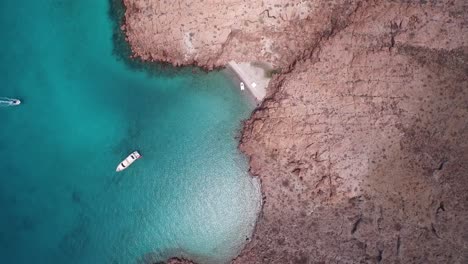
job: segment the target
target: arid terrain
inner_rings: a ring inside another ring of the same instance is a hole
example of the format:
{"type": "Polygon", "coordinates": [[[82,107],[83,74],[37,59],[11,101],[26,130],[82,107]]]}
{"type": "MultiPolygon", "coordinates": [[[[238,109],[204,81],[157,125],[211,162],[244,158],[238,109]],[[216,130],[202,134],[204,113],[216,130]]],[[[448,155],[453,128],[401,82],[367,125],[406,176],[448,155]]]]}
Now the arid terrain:
{"type": "Polygon", "coordinates": [[[463,0],[443,1],[362,1],[290,0],[251,1],[233,0],[192,1],[124,0],[127,9],[124,29],[135,55],[145,60],[165,61],[178,65],[195,64],[209,69],[224,65],[230,60],[268,62],[281,71],[270,82],[267,97],[244,125],[240,148],[250,159],[251,174],[261,178],[264,204],[253,239],[239,257],[232,262],[239,264],[263,263],[468,263],[468,2],[463,0]]]}

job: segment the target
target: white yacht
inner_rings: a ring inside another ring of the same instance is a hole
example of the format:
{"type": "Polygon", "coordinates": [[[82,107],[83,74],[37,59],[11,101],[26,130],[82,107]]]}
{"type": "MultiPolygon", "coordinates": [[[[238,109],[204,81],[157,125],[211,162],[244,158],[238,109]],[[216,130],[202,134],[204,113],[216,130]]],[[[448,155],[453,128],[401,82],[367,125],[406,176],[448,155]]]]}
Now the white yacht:
{"type": "Polygon", "coordinates": [[[240,89],[243,90],[245,89],[245,86],[243,82],[240,82],[240,89]]]}
{"type": "Polygon", "coordinates": [[[135,161],[141,157],[140,153],[138,151],[134,151],[118,165],[116,171],[119,172],[127,168],[135,161]]]}

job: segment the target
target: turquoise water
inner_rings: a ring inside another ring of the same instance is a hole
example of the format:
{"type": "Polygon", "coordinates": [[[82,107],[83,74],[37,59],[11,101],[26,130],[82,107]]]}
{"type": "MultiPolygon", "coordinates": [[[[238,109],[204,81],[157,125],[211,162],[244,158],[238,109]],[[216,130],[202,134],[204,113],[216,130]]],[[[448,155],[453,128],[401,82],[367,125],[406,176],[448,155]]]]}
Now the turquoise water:
{"type": "Polygon", "coordinates": [[[40,1],[2,0],[0,4],[0,26],[2,33],[0,56],[0,97],[20,98],[23,102],[20,106],[0,107],[0,152],[0,263],[151,263],[172,255],[184,255],[204,263],[223,263],[236,255],[252,231],[259,207],[259,184],[248,176],[246,161],[236,148],[236,136],[241,120],[247,118],[253,106],[223,73],[192,73],[192,69],[178,70],[154,66],[143,69],[135,63],[129,64],[123,59],[125,46],[117,41],[122,37],[115,34],[117,8],[112,8],[109,0],[46,0],[40,1]],[[139,150],[144,157],[123,173],[115,173],[116,165],[133,150],[139,150]]]}

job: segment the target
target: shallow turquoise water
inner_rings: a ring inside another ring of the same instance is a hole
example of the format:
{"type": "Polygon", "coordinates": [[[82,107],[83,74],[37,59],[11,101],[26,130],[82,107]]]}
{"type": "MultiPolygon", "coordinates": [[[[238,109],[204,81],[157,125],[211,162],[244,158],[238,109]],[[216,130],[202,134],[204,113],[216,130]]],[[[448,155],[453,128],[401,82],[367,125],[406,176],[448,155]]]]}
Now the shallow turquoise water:
{"type": "Polygon", "coordinates": [[[40,1],[2,0],[0,4],[0,26],[2,33],[0,53],[0,96],[20,98],[24,103],[17,107],[0,107],[0,150],[0,263],[144,263],[159,260],[171,255],[185,255],[205,263],[222,263],[235,256],[253,229],[260,198],[258,183],[248,176],[246,160],[237,150],[235,137],[242,119],[247,118],[253,106],[222,73],[192,73],[190,69],[176,71],[154,67],[144,70],[131,67],[116,53],[120,48],[113,31],[113,13],[108,0],[46,0],[40,1]],[[114,172],[117,164],[136,148],[144,156],[129,169],[119,174],[114,172]]]}

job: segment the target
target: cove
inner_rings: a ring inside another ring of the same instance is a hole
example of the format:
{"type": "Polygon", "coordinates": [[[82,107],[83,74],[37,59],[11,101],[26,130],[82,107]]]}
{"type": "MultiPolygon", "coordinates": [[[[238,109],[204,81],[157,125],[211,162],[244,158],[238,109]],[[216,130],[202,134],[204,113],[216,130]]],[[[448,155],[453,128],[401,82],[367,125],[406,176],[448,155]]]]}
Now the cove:
{"type": "Polygon", "coordinates": [[[204,73],[192,68],[177,69],[126,61],[126,49],[116,23],[122,12],[121,6],[107,0],[45,0],[41,1],[3,0],[0,4],[0,25],[3,35],[0,52],[0,96],[19,98],[23,104],[13,107],[1,107],[0,150],[0,252],[1,263],[154,263],[170,256],[185,256],[201,263],[226,263],[238,253],[252,232],[260,205],[259,183],[248,175],[247,161],[237,149],[236,137],[243,119],[248,117],[254,106],[222,72],[204,73]],[[139,150],[143,157],[122,173],[115,173],[116,165],[133,150],[139,150]]]}

